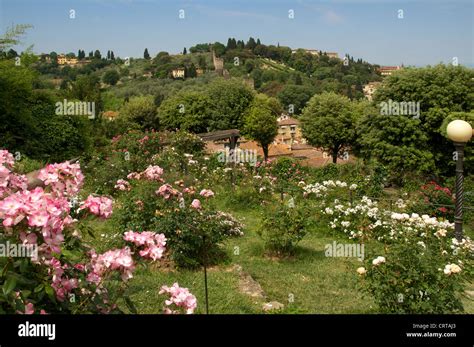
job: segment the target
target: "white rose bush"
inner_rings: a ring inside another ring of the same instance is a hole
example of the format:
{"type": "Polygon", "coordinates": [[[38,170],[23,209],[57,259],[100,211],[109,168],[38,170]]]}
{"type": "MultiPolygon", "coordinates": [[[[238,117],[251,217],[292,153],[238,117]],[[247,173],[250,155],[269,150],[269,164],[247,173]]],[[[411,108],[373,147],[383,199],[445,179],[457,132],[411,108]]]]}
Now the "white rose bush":
{"type": "Polygon", "coordinates": [[[380,207],[378,202],[364,196],[351,202],[334,199],[334,190],[341,188],[357,189],[356,185],[325,181],[321,183],[310,184],[304,187],[306,198],[316,199],[316,205],[319,210],[322,221],[328,223],[329,229],[338,235],[359,242],[366,243],[366,251],[365,264],[354,271],[360,279],[361,288],[372,297],[382,312],[391,313],[449,313],[464,312],[461,299],[465,294],[466,285],[473,275],[474,244],[468,236],[459,241],[454,237],[454,224],[444,219],[413,213],[409,214],[402,211],[408,204],[400,198],[392,207],[398,211],[393,211],[380,207]]]}

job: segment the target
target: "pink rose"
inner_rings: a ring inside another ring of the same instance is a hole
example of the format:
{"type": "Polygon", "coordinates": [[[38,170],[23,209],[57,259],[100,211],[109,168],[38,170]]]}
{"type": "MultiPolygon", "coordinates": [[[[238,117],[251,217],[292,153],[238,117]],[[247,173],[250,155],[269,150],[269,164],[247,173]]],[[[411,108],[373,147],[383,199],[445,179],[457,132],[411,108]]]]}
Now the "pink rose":
{"type": "Polygon", "coordinates": [[[201,203],[198,199],[194,199],[191,204],[191,207],[195,209],[201,209],[201,203]]]}

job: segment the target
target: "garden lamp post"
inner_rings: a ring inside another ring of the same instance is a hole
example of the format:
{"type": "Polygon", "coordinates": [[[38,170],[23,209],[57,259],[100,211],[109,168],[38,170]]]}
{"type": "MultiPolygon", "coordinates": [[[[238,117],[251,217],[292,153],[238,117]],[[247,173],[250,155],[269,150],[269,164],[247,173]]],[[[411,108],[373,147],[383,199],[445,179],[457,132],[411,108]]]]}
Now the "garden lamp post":
{"type": "Polygon", "coordinates": [[[456,151],[456,174],[455,189],[456,193],[455,206],[455,236],[458,241],[462,240],[463,233],[462,229],[463,217],[463,171],[464,149],[467,142],[471,139],[473,130],[470,124],[462,120],[454,120],[447,125],[447,132],[448,138],[453,141],[456,151]]]}

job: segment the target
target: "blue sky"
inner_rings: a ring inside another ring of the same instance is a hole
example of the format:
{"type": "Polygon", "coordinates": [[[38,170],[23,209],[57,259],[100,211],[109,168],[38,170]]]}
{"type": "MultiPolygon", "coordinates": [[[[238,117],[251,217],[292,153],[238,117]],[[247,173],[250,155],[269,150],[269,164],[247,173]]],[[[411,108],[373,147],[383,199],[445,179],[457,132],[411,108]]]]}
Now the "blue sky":
{"type": "Polygon", "coordinates": [[[470,0],[301,0],[190,0],[186,1],[174,0],[0,0],[0,29],[3,33],[11,24],[28,23],[34,26],[25,38],[23,47],[17,47],[20,51],[28,45],[34,44],[34,51],[38,53],[54,51],[62,53],[100,49],[103,55],[110,49],[118,56],[142,56],[146,46],[152,56],[161,50],[176,53],[197,43],[218,41],[226,43],[228,37],[247,40],[249,36],[260,38],[263,43],[285,45],[294,48],[307,48],[338,52],[341,57],[346,53],[373,63],[384,65],[424,65],[442,62],[450,63],[455,56],[461,64],[474,66],[474,1],[470,0]],[[185,19],[179,19],[179,12],[184,9],[185,19]],[[75,19],[70,18],[70,9],[75,10],[75,19]],[[294,19],[289,19],[289,10],[294,10],[294,19]],[[398,18],[398,10],[403,10],[403,19],[398,18]]]}

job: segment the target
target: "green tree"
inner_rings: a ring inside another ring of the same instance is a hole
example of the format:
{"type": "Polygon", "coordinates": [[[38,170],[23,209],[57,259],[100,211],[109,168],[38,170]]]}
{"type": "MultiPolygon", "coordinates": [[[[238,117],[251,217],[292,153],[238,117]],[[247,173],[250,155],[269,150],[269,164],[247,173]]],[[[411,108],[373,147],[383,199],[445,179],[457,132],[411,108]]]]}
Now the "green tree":
{"type": "Polygon", "coordinates": [[[200,54],[200,55],[197,56],[197,66],[202,69],[207,69],[207,65],[205,56],[200,54]]]}
{"type": "Polygon", "coordinates": [[[136,96],[129,99],[129,101],[124,104],[120,110],[120,117],[124,117],[126,120],[131,121],[140,125],[144,129],[158,129],[159,123],[157,109],[154,103],[154,98],[151,96],[136,96]]]}
{"type": "Polygon", "coordinates": [[[180,129],[196,133],[206,132],[209,125],[209,111],[211,108],[212,103],[210,98],[206,94],[190,90],[188,91],[182,91],[164,100],[159,107],[158,111],[160,123],[164,129],[171,130],[180,129]]]}
{"type": "Polygon", "coordinates": [[[235,49],[237,48],[237,44],[235,38],[229,38],[227,43],[227,47],[225,48],[230,49],[235,49]]]}
{"type": "Polygon", "coordinates": [[[99,50],[95,50],[94,54],[93,58],[94,56],[94,59],[101,59],[101,54],[99,50]]]}
{"type": "Polygon", "coordinates": [[[157,54],[157,55],[154,59],[154,64],[159,65],[164,65],[170,63],[172,59],[169,54],[168,52],[162,51],[157,54]]]}
{"type": "Polygon", "coordinates": [[[382,85],[377,91],[374,101],[380,111],[366,119],[361,130],[361,142],[365,145],[360,154],[367,158],[376,158],[384,161],[392,166],[402,168],[396,164],[403,161],[401,155],[407,151],[403,148],[410,148],[410,155],[404,154],[405,159],[409,159],[405,170],[412,168],[417,171],[431,172],[440,175],[451,175],[452,171],[446,163],[452,161],[453,144],[442,133],[441,126],[445,118],[452,112],[471,112],[474,108],[474,70],[459,66],[440,65],[433,67],[429,66],[424,68],[406,68],[387,77],[382,85]],[[388,114],[382,110],[382,106],[391,103],[411,102],[420,107],[414,107],[411,113],[400,114],[394,110],[388,114]],[[387,149],[382,151],[377,149],[382,147],[387,149]],[[403,139],[398,138],[403,135],[403,139]]]}
{"type": "Polygon", "coordinates": [[[83,76],[79,76],[73,84],[71,89],[69,92],[69,97],[72,99],[76,99],[82,101],[95,102],[95,108],[96,114],[102,110],[102,102],[100,86],[100,81],[98,77],[94,75],[85,75],[83,76]]]}
{"type": "Polygon", "coordinates": [[[278,93],[277,97],[284,106],[287,113],[293,113],[297,115],[301,113],[306,104],[315,93],[315,89],[310,86],[294,85],[288,84],[278,93]]]}
{"type": "Polygon", "coordinates": [[[18,151],[21,154],[36,159],[55,161],[61,161],[70,159],[88,150],[91,142],[89,135],[92,131],[89,120],[85,117],[60,115],[55,113],[55,96],[51,91],[33,90],[32,86],[37,83],[35,75],[29,68],[23,66],[15,66],[13,61],[0,61],[0,148],[5,148],[14,153],[18,151]]]}
{"type": "Polygon", "coordinates": [[[54,51],[53,51],[49,53],[49,55],[51,59],[52,62],[57,62],[57,56],[58,56],[56,52],[54,51]]]}
{"type": "Polygon", "coordinates": [[[248,137],[258,142],[262,148],[264,155],[264,159],[268,160],[268,152],[269,146],[273,141],[278,132],[278,122],[277,124],[278,107],[279,101],[273,98],[270,98],[263,94],[258,94],[245,114],[244,119],[243,134],[248,137]]]}
{"type": "Polygon", "coordinates": [[[26,30],[32,27],[31,25],[20,24],[7,28],[5,34],[0,36],[0,53],[5,52],[10,48],[17,45],[21,43],[20,37],[26,33],[26,30]]]}
{"type": "Polygon", "coordinates": [[[111,85],[115,85],[119,80],[120,78],[120,74],[115,70],[107,70],[109,71],[105,72],[102,79],[104,83],[111,85]]]}
{"type": "Polygon", "coordinates": [[[257,44],[254,38],[250,37],[247,43],[245,48],[252,50],[257,46],[257,44]]]}
{"type": "Polygon", "coordinates": [[[197,74],[196,68],[194,64],[189,65],[191,66],[185,68],[185,76],[188,78],[194,78],[198,75],[197,74]]]}
{"type": "Polygon", "coordinates": [[[192,47],[190,47],[190,52],[193,53],[203,53],[210,52],[211,50],[210,44],[206,43],[202,44],[198,44],[192,47]]]}
{"type": "Polygon", "coordinates": [[[33,121],[29,101],[33,94],[32,87],[34,79],[34,73],[25,67],[15,65],[13,61],[0,60],[0,138],[2,148],[24,150],[28,149],[28,140],[34,130],[33,121]]]}
{"type": "Polygon", "coordinates": [[[185,46],[182,53],[184,54],[182,55],[186,55],[187,54],[187,50],[185,46]]]}
{"type": "Polygon", "coordinates": [[[144,55],[144,59],[149,60],[150,60],[150,55],[147,48],[145,48],[144,55]]]}
{"type": "Polygon", "coordinates": [[[241,80],[235,79],[226,80],[222,78],[219,78],[210,83],[207,89],[207,93],[212,101],[212,106],[209,113],[210,120],[209,125],[212,130],[241,129],[243,125],[243,115],[253,100],[254,95],[252,90],[247,87],[241,80]]]}
{"type": "Polygon", "coordinates": [[[333,163],[337,163],[337,158],[350,149],[355,140],[355,133],[356,113],[353,109],[353,105],[347,97],[332,93],[326,93],[315,95],[310,99],[307,105],[303,110],[301,118],[301,125],[303,135],[311,145],[322,148],[331,154],[333,163]]]}
{"type": "Polygon", "coordinates": [[[216,43],[212,44],[212,48],[216,55],[216,56],[220,57],[221,56],[225,53],[226,49],[226,46],[223,44],[219,42],[214,42],[216,43]]]}

